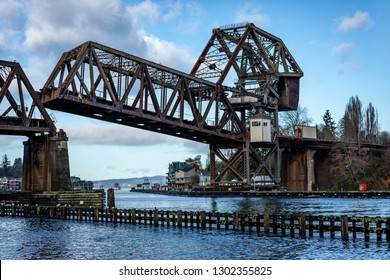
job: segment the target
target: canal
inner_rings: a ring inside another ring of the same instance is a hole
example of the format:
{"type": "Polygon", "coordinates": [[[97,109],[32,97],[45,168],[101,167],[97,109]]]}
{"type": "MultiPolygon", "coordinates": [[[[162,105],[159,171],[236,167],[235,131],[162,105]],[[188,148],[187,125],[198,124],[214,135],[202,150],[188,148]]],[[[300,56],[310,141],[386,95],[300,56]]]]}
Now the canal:
{"type": "MultiPolygon", "coordinates": [[[[390,259],[390,245],[386,240],[378,241],[374,238],[367,241],[360,237],[346,241],[337,236],[333,239],[328,236],[322,238],[317,235],[303,239],[298,236],[294,237],[243,232],[208,230],[172,227],[155,227],[147,225],[139,225],[51,220],[42,220],[34,218],[27,219],[3,217],[0,223],[0,259],[32,259],[55,260],[63,259],[84,260],[125,260],[129,259],[140,260],[190,260],[194,259],[245,260],[261,259],[278,260],[360,260],[373,260],[390,259]]],[[[320,215],[378,216],[390,218],[390,199],[315,198],[225,197],[212,198],[206,197],[185,197],[135,193],[124,188],[115,192],[117,208],[128,209],[148,209],[173,210],[231,212],[243,212],[262,213],[266,211],[273,213],[291,213],[304,212],[320,215]]]]}

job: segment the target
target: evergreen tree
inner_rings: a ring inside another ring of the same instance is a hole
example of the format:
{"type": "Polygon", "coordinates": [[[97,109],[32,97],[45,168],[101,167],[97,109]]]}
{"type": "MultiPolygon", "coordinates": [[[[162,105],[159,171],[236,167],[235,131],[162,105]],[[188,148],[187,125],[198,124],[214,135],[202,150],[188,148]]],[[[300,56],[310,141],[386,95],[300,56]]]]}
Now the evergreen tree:
{"type": "Polygon", "coordinates": [[[8,157],[6,153],[3,157],[3,160],[1,165],[3,173],[3,176],[8,177],[10,176],[10,160],[9,162],[8,157]]]}
{"type": "Polygon", "coordinates": [[[12,176],[16,178],[18,178],[22,177],[22,159],[20,158],[16,158],[14,161],[12,168],[12,176]]]}
{"type": "Polygon", "coordinates": [[[336,139],[336,124],[331,115],[328,109],[327,109],[323,117],[324,124],[321,128],[322,138],[328,140],[332,140],[336,139]]]}

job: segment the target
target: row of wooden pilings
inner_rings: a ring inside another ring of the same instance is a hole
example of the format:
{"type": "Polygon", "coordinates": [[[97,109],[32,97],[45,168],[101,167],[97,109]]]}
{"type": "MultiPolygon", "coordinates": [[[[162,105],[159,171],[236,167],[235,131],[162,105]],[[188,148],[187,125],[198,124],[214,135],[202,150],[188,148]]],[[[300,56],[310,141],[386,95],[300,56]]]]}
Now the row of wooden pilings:
{"type": "Polygon", "coordinates": [[[302,238],[311,237],[316,233],[321,237],[327,235],[334,239],[337,235],[344,240],[361,236],[368,241],[373,234],[379,242],[385,236],[387,242],[390,242],[390,218],[377,217],[333,216],[313,215],[305,213],[283,214],[271,214],[267,212],[263,214],[243,213],[225,213],[200,211],[196,212],[188,211],[164,211],[156,209],[152,210],[126,209],[107,208],[103,209],[44,206],[36,206],[0,205],[0,217],[28,217],[96,222],[106,222],[130,224],[143,224],[155,226],[172,226],[188,228],[227,230],[245,231],[269,234],[277,234],[293,236],[297,234],[302,238]]]}

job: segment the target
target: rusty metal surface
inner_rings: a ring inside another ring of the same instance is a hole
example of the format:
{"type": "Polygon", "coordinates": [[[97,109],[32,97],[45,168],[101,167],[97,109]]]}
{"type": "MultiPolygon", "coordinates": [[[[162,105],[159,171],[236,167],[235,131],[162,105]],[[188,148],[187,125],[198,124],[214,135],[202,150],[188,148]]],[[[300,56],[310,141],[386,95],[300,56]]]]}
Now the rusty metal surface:
{"type": "MultiPolygon", "coordinates": [[[[214,29],[210,38],[206,46],[192,69],[191,74],[204,79],[217,81],[217,83],[223,84],[228,73],[234,75],[235,82],[235,86],[245,92],[237,95],[246,95],[250,92],[258,96],[261,101],[257,106],[267,110],[295,110],[295,104],[289,107],[289,103],[280,103],[280,100],[288,98],[288,92],[279,89],[278,84],[280,80],[287,83],[290,78],[299,83],[299,78],[303,77],[303,72],[281,39],[257,27],[251,23],[246,24],[237,24],[214,29]]],[[[299,100],[299,91],[295,91],[294,99],[299,100]]],[[[248,104],[248,109],[252,106],[248,104]]]]}
{"type": "Polygon", "coordinates": [[[269,176],[277,186],[280,179],[279,152],[279,143],[274,137],[271,143],[252,145],[249,141],[248,119],[251,115],[267,113],[272,120],[274,134],[278,135],[278,110],[295,110],[299,100],[299,81],[303,73],[283,42],[277,37],[258,28],[252,24],[243,24],[214,29],[211,37],[189,75],[185,73],[94,42],[87,42],[63,54],[40,93],[40,98],[45,107],[88,117],[210,144],[210,159],[212,183],[217,184],[233,174],[241,184],[248,184],[252,175],[260,174],[269,176]],[[236,74],[236,83],[232,86],[224,85],[227,75],[236,74]],[[216,173],[216,161],[222,162],[222,172],[216,173]],[[242,160],[242,166],[236,166],[242,160]]]}
{"type": "Polygon", "coordinates": [[[7,135],[21,135],[30,136],[36,133],[55,133],[56,128],[50,117],[40,101],[38,96],[29,81],[23,70],[19,64],[15,62],[4,61],[0,60],[0,134],[7,135]],[[37,114],[39,118],[36,117],[37,114]]]}
{"type": "Polygon", "coordinates": [[[102,120],[184,138],[205,143],[212,143],[218,141],[242,142],[246,140],[247,134],[244,122],[240,119],[226,97],[234,90],[181,72],[93,42],[87,42],[74,49],[64,53],[40,93],[41,100],[45,107],[102,120]]]}

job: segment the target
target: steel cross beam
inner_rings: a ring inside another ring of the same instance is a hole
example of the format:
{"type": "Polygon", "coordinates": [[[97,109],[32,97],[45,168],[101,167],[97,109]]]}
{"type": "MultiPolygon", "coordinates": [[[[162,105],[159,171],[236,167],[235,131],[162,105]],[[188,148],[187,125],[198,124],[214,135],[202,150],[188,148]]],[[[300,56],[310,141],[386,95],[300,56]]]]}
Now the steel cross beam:
{"type": "Polygon", "coordinates": [[[219,141],[236,142],[246,141],[247,131],[244,123],[239,117],[230,103],[228,97],[238,93],[237,89],[227,87],[195,77],[173,69],[94,42],[87,42],[63,54],[40,93],[41,100],[45,107],[70,113],[161,133],[205,143],[214,143],[219,141]]]}
{"type": "MultiPolygon", "coordinates": [[[[203,51],[192,69],[191,74],[200,78],[215,81],[219,84],[224,84],[229,73],[231,73],[235,79],[235,86],[245,91],[234,96],[249,96],[248,92],[258,97],[261,102],[257,106],[267,110],[275,110],[275,106],[280,110],[295,110],[298,103],[298,99],[299,95],[291,97],[291,93],[298,90],[299,80],[304,74],[281,39],[257,27],[253,23],[232,25],[226,27],[214,29],[212,35],[203,51]]],[[[253,103],[246,108],[253,108],[253,103]]]]}
{"type": "Polygon", "coordinates": [[[194,76],[221,84],[226,83],[227,77],[232,77],[236,88],[242,92],[234,93],[229,100],[236,112],[240,113],[244,122],[249,124],[249,119],[253,116],[266,116],[272,119],[274,137],[272,143],[253,143],[249,140],[246,144],[241,147],[224,145],[222,146],[214,145],[210,147],[211,157],[210,156],[213,177],[215,181],[222,180],[223,175],[227,178],[234,176],[248,185],[252,177],[258,176],[269,178],[272,185],[277,186],[280,181],[279,145],[277,140],[278,132],[278,112],[286,110],[296,110],[299,102],[299,80],[304,74],[281,39],[257,27],[251,23],[246,24],[236,24],[214,29],[208,42],[191,71],[194,76]],[[223,165],[218,176],[216,173],[217,157],[223,165]],[[236,172],[240,165],[242,173],[236,172]],[[230,154],[229,159],[223,154],[230,154]],[[228,172],[231,176],[225,176],[228,172]]]}
{"type": "Polygon", "coordinates": [[[40,100],[24,72],[19,63],[0,60],[0,134],[7,135],[16,135],[31,136],[38,133],[48,133],[52,134],[56,132],[56,128],[52,120],[40,101],[40,100]],[[39,119],[35,115],[40,112],[39,119]]]}

